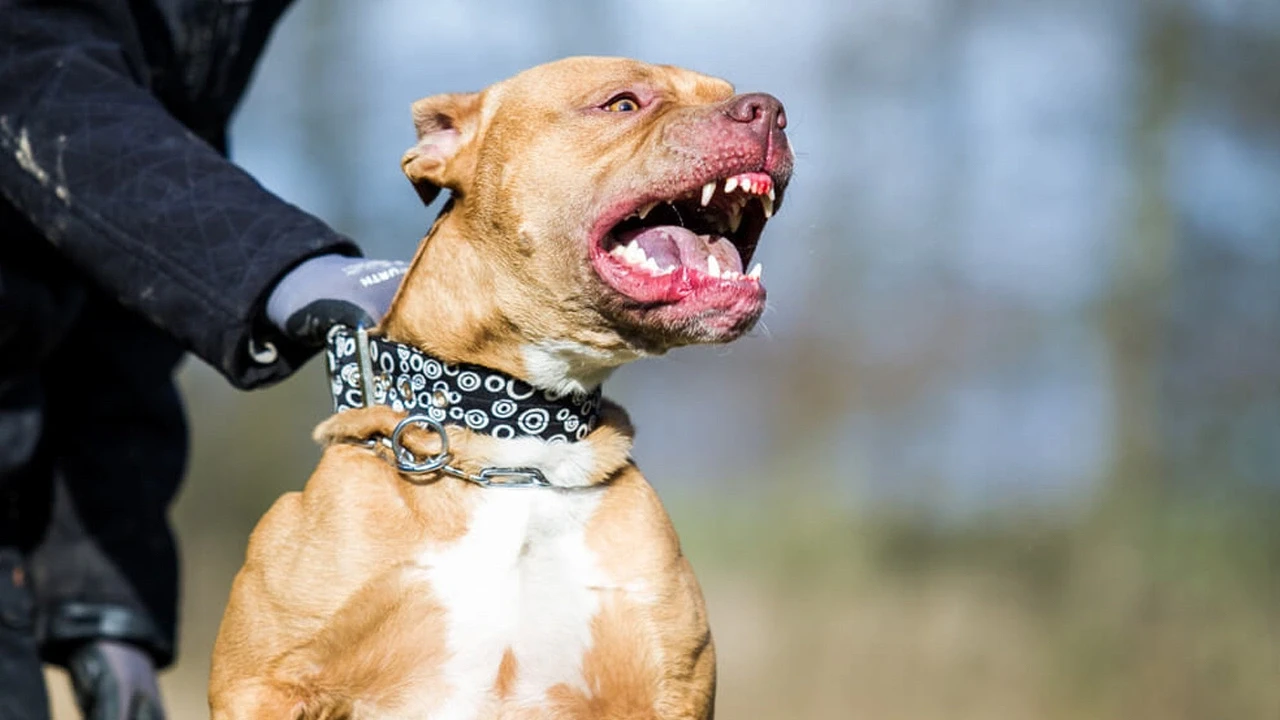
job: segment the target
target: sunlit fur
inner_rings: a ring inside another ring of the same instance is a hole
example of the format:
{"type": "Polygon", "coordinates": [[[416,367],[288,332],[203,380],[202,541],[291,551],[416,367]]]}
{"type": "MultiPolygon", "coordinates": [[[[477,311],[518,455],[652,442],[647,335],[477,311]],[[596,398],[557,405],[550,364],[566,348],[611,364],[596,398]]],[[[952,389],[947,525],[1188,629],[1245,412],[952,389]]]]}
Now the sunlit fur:
{"type": "MultiPolygon", "coordinates": [[[[540,467],[556,487],[533,490],[485,489],[445,475],[404,476],[394,468],[388,450],[361,441],[390,434],[401,416],[386,407],[347,411],[324,422],[315,434],[326,450],[304,490],[280,497],[255,529],[216,642],[210,688],[212,715],[219,720],[258,718],[467,718],[608,720],[711,717],[715,683],[715,656],[701,592],[658,497],[630,460],[633,432],[624,411],[606,400],[600,426],[573,447],[532,439],[500,440],[456,427],[448,429],[454,463],[465,470],[512,464],[540,467]]],[[[380,332],[448,360],[481,364],[556,389],[593,388],[621,363],[689,342],[729,340],[756,318],[629,314],[613,306],[585,256],[593,221],[612,195],[677,177],[692,160],[670,138],[714,132],[733,89],[726,82],[681,69],[607,58],[575,58],[539,67],[478,93],[429,97],[413,107],[420,142],[404,156],[404,169],[426,201],[445,188],[454,198],[420,248],[380,332]],[[618,89],[637,86],[662,95],[664,110],[623,125],[588,112],[618,89]]],[[[438,451],[438,437],[413,429],[404,443],[420,456],[438,451]]]]}

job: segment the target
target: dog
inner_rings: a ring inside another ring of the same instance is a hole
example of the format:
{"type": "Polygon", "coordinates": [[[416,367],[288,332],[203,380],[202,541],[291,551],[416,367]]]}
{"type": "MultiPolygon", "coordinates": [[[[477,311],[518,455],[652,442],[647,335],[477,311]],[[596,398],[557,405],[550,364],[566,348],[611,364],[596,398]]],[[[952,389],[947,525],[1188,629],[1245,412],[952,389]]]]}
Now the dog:
{"type": "Polygon", "coordinates": [[[255,718],[611,719],[708,718],[714,714],[715,656],[702,593],[658,497],[630,459],[633,431],[624,411],[599,396],[599,386],[619,365],[684,345],[730,342],[754,326],[765,305],[760,266],[746,270],[767,220],[781,205],[793,166],[783,105],[767,93],[737,94],[728,82],[688,70],[618,58],[578,57],[538,66],[476,93],[436,95],[413,103],[418,143],[404,155],[401,166],[425,203],[447,189],[451,198],[421,244],[386,317],[371,333],[339,331],[329,355],[339,411],[315,431],[324,455],[303,490],[281,496],[254,530],[215,644],[209,693],[212,716],[220,720],[255,718]]]}

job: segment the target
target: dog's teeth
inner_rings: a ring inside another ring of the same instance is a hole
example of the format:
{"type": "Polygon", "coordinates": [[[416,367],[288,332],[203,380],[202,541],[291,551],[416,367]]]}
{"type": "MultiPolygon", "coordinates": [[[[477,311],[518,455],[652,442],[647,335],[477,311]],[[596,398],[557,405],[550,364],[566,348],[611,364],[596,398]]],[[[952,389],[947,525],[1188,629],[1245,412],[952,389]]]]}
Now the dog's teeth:
{"type": "Polygon", "coordinates": [[[646,258],[640,265],[640,266],[655,276],[661,272],[659,267],[653,258],[646,258]]]}
{"type": "Polygon", "coordinates": [[[720,277],[721,273],[718,261],[714,255],[708,257],[707,270],[707,274],[716,277],[720,277]]]}
{"type": "Polygon", "coordinates": [[[772,198],[768,196],[762,196],[761,201],[763,206],[765,219],[768,219],[772,217],[774,206],[774,202],[772,198]]]}
{"type": "Polygon", "coordinates": [[[729,219],[729,226],[730,232],[737,232],[740,226],[742,219],[741,207],[735,206],[730,210],[729,219]]]}
{"type": "Polygon", "coordinates": [[[767,195],[770,201],[776,200],[775,191],[771,183],[770,184],[767,195]]]}
{"type": "Polygon", "coordinates": [[[738,187],[739,183],[739,179],[735,176],[729,178],[725,181],[725,185],[724,192],[727,194],[731,193],[738,187]]]}
{"type": "Polygon", "coordinates": [[[716,183],[713,181],[704,185],[702,189],[701,200],[701,205],[705,207],[708,205],[711,200],[715,190],[716,183]]]}
{"type": "Polygon", "coordinates": [[[657,201],[656,201],[641,208],[637,211],[636,215],[642,220],[647,216],[658,203],[657,201]]]}
{"type": "Polygon", "coordinates": [[[762,275],[762,263],[757,263],[750,271],[747,275],[747,277],[752,279],[759,280],[762,275]]]}
{"type": "Polygon", "coordinates": [[[634,265],[641,265],[648,259],[644,249],[638,245],[634,238],[626,247],[624,253],[624,260],[628,263],[634,265]]]}

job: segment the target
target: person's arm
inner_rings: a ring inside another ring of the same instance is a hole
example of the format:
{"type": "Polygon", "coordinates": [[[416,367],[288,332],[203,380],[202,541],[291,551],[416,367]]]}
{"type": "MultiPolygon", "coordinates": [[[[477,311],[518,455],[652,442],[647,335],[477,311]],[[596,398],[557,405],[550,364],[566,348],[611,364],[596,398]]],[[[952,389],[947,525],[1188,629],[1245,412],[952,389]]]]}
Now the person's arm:
{"type": "Polygon", "coordinates": [[[313,347],[288,339],[265,318],[264,309],[272,289],[283,275],[309,258],[327,254],[358,255],[357,246],[316,219],[271,194],[176,121],[142,84],[145,69],[128,48],[135,47],[127,2],[114,0],[79,5],[17,4],[0,0],[0,192],[80,269],[115,298],[166,331],[240,387],[251,387],[284,378],[313,353],[313,347]]]}

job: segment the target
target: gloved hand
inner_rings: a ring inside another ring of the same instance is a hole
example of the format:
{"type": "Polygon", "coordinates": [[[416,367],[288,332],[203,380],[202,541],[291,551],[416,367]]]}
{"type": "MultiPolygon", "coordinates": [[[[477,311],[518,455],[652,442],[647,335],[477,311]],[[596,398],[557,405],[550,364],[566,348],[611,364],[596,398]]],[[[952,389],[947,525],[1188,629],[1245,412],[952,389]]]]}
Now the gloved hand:
{"type": "Polygon", "coordinates": [[[115,641],[101,640],[88,643],[72,653],[68,660],[68,667],[77,701],[86,720],[164,720],[165,716],[152,660],[144,651],[132,645],[115,641]]]}
{"type": "Polygon", "coordinates": [[[408,267],[407,263],[399,261],[371,260],[334,255],[323,255],[303,262],[284,276],[269,296],[266,308],[267,319],[288,336],[304,343],[316,346],[323,345],[326,333],[332,325],[340,323],[354,327],[362,324],[371,327],[379,321],[387,310],[408,267]]]}

